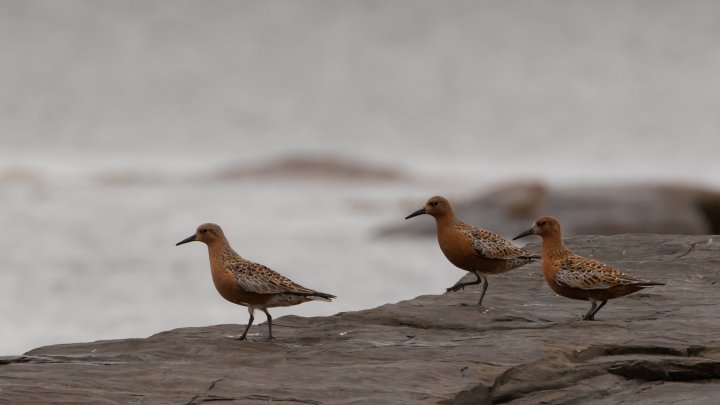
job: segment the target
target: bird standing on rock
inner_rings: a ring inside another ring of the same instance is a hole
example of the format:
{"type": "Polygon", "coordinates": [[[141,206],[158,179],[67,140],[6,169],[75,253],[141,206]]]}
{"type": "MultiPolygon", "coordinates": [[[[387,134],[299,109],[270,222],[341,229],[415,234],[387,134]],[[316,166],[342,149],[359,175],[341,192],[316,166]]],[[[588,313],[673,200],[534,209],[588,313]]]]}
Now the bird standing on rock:
{"type": "Polygon", "coordinates": [[[475,275],[477,279],[470,282],[459,282],[448,288],[447,292],[460,290],[467,286],[478,284],[484,281],[482,291],[478,305],[481,305],[488,286],[487,275],[502,273],[520,267],[533,261],[537,261],[540,257],[515,246],[511,242],[492,232],[466,224],[456,217],[448,200],[440,196],[434,196],[427,201],[424,207],[407,216],[405,220],[425,213],[432,216],[436,219],[438,243],[443,253],[452,264],[475,275]]]}
{"type": "Polygon", "coordinates": [[[532,228],[516,236],[513,240],[530,235],[538,235],[543,238],[542,257],[542,268],[545,280],[552,290],[561,296],[573,299],[586,300],[591,301],[591,309],[584,315],[583,320],[593,320],[596,313],[611,299],[621,297],[638,291],[647,287],[665,284],[642,279],[622,272],[596,260],[576,255],[566,248],[562,239],[560,224],[556,217],[542,216],[535,221],[532,228]]]}
{"type": "Polygon", "coordinates": [[[246,340],[247,333],[254,320],[254,309],[260,309],[266,314],[268,323],[268,341],[274,340],[272,333],[272,319],[267,308],[290,306],[296,305],[310,300],[318,300],[331,301],[335,296],[306,288],[296,283],[276,272],[260,264],[244,259],[232,249],[220,226],[211,223],[207,223],[199,226],[193,235],[177,243],[176,246],[194,241],[204,242],[208,247],[211,271],[213,282],[217,290],[223,298],[233,303],[247,307],[250,315],[248,324],[239,340],[246,340]]]}

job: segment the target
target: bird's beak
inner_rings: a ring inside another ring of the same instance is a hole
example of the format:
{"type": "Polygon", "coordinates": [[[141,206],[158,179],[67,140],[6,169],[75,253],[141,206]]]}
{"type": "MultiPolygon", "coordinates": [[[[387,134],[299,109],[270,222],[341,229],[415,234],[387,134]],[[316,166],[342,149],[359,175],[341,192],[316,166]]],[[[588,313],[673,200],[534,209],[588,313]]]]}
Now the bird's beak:
{"type": "Polygon", "coordinates": [[[175,244],[177,246],[197,240],[195,234],[193,234],[193,235],[175,244]]]}
{"type": "Polygon", "coordinates": [[[405,219],[407,219],[420,215],[425,214],[427,213],[425,208],[422,208],[405,217],[405,219]]]}
{"type": "Polygon", "coordinates": [[[534,235],[534,232],[532,228],[523,232],[512,239],[512,240],[516,240],[523,237],[530,235],[534,235]]]}

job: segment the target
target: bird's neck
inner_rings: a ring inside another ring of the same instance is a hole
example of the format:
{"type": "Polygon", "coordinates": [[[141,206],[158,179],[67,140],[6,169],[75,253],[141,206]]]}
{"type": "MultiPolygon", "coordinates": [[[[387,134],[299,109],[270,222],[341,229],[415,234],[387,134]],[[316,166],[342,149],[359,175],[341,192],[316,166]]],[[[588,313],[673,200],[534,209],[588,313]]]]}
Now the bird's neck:
{"type": "Polygon", "coordinates": [[[459,221],[455,215],[451,210],[440,215],[435,216],[436,222],[438,229],[450,227],[454,226],[459,221]]]}
{"type": "Polygon", "coordinates": [[[569,252],[565,246],[562,237],[561,233],[559,231],[544,235],[543,236],[542,258],[552,259],[566,256],[569,252]]]}
{"type": "Polygon", "coordinates": [[[208,244],[208,251],[211,263],[212,266],[219,261],[221,261],[224,256],[233,255],[237,255],[231,247],[228,241],[224,238],[211,242],[213,243],[208,244]]]}

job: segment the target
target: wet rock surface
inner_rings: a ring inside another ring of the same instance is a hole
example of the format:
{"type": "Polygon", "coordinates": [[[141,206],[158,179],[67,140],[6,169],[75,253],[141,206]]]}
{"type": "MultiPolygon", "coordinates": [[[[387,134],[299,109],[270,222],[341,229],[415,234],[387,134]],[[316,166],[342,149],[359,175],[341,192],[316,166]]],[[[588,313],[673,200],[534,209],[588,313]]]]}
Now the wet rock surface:
{"type": "MultiPolygon", "coordinates": [[[[222,325],[171,330],[143,339],[129,339],[40,347],[25,354],[0,358],[0,404],[82,403],[197,404],[210,402],[246,404],[275,402],[309,404],[361,403],[519,404],[714,403],[720,390],[720,326],[717,309],[720,298],[720,244],[717,237],[638,234],[610,236],[582,236],[569,239],[568,245],[580,254],[595,257],[636,275],[668,284],[609,302],[596,316],[597,321],[578,321],[590,304],[555,296],[545,284],[537,263],[492,278],[483,308],[474,306],[480,291],[476,286],[457,293],[424,296],[372,309],[317,318],[285,317],[275,320],[276,343],[263,342],[267,325],[254,326],[247,343],[225,338],[242,333],[243,325],[222,325]]],[[[528,249],[540,250],[535,242],[528,249]]]]}

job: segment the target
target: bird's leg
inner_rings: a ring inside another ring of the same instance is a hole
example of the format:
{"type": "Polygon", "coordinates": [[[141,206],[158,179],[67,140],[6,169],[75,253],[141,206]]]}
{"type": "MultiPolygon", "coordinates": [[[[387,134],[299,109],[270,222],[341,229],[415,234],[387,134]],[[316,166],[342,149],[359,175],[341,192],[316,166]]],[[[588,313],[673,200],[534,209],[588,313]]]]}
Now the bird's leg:
{"type": "Polygon", "coordinates": [[[254,310],[252,307],[248,307],[248,309],[250,316],[248,323],[243,333],[238,339],[239,340],[247,340],[246,336],[248,331],[254,320],[254,310]]]}
{"type": "Polygon", "coordinates": [[[585,320],[594,320],[593,316],[596,311],[597,304],[595,300],[592,300],[591,302],[591,306],[590,310],[586,313],[582,319],[585,320]]]}
{"type": "Polygon", "coordinates": [[[275,339],[272,334],[272,318],[268,311],[264,307],[263,311],[266,315],[268,324],[269,334],[268,338],[267,339],[268,342],[275,340],[275,339]]]}
{"type": "Polygon", "coordinates": [[[452,286],[448,288],[446,288],[446,292],[454,292],[464,288],[466,286],[473,285],[481,283],[481,279],[479,275],[476,273],[472,273],[476,275],[477,279],[474,281],[462,283],[463,282],[459,282],[452,286]]]}
{"type": "Polygon", "coordinates": [[[485,294],[489,284],[488,281],[487,277],[482,277],[484,281],[482,291],[481,296],[479,300],[478,305],[481,305],[485,294]]]}
{"type": "Polygon", "coordinates": [[[594,320],[594,317],[597,312],[607,303],[607,300],[603,300],[599,306],[594,310],[590,316],[590,320],[594,320]]]}

